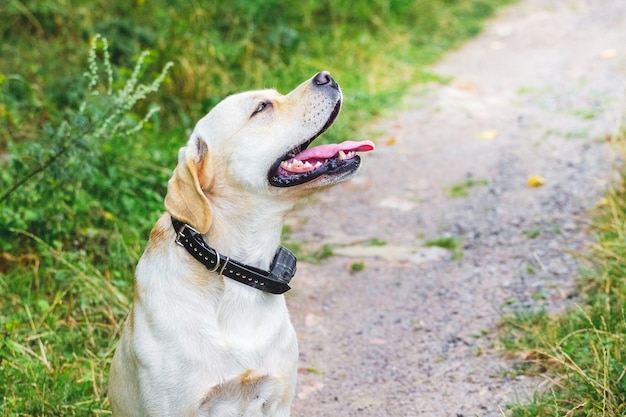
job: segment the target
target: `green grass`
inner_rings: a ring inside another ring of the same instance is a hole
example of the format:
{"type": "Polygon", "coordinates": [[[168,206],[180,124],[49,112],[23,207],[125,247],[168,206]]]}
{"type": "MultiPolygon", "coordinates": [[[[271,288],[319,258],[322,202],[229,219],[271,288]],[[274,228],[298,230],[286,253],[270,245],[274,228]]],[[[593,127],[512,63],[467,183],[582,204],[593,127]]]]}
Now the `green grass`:
{"type": "Polygon", "coordinates": [[[456,237],[444,237],[427,240],[424,244],[424,246],[429,247],[438,247],[450,250],[452,251],[452,260],[459,260],[463,258],[464,254],[461,248],[461,240],[456,237]]]}
{"type": "MultiPolygon", "coordinates": [[[[195,121],[227,94],[248,89],[273,87],[285,93],[319,70],[329,69],[342,86],[346,97],[344,110],[325,140],[357,139],[366,133],[358,128],[398,103],[411,84],[440,80],[425,68],[445,52],[478,32],[484,19],[508,0],[400,0],[296,2],[263,1],[199,2],[136,1],[8,0],[0,3],[0,57],[0,104],[0,197],[34,168],[42,171],[0,203],[0,416],[62,415],[67,416],[108,415],[106,387],[109,364],[131,296],[133,271],[151,227],[162,210],[165,187],[174,166],[178,148],[184,144],[195,121]],[[90,93],[90,78],[82,76],[88,69],[88,45],[98,32],[108,39],[114,93],[123,89],[133,77],[133,69],[143,50],[151,51],[137,75],[140,80],[154,79],[169,60],[174,63],[159,90],[120,113],[118,123],[132,127],[158,104],[162,112],[152,115],[140,132],[127,136],[109,126],[99,136],[96,129],[114,107],[106,87],[106,70],[96,96],[90,93]],[[64,147],[68,149],[58,163],[45,164],[64,147]],[[81,103],[89,103],[82,112],[81,103]]],[[[318,261],[332,254],[332,247],[326,245],[307,258],[318,261]]]]}
{"type": "Polygon", "coordinates": [[[459,248],[461,243],[458,237],[443,237],[441,238],[437,238],[425,241],[424,245],[428,247],[439,247],[452,250],[459,248]]]}
{"type": "Polygon", "coordinates": [[[541,228],[534,228],[532,229],[528,229],[523,231],[522,233],[529,239],[534,239],[540,236],[541,232],[541,228]]]}
{"type": "Polygon", "coordinates": [[[129,301],[125,294],[130,292],[130,264],[126,270],[123,285],[113,285],[111,277],[105,276],[91,265],[93,257],[81,252],[60,252],[40,242],[42,264],[19,268],[0,276],[0,291],[3,295],[2,324],[0,331],[0,377],[3,382],[0,388],[0,411],[3,416],[71,415],[98,415],[107,413],[104,401],[109,360],[112,356],[112,337],[118,334],[121,320],[127,309],[129,301]]]}
{"type": "Polygon", "coordinates": [[[484,186],[488,185],[488,180],[476,179],[469,177],[462,183],[455,184],[449,187],[449,193],[452,198],[461,198],[469,196],[470,189],[479,186],[484,186]]]}
{"type": "Polygon", "coordinates": [[[350,269],[350,271],[354,273],[361,272],[365,269],[365,264],[363,261],[359,261],[351,264],[350,269]]]}
{"type": "Polygon", "coordinates": [[[509,318],[504,321],[506,331],[505,346],[518,356],[523,352],[522,357],[526,359],[520,363],[520,372],[545,377],[549,382],[546,389],[538,393],[531,399],[511,407],[512,417],[595,416],[616,417],[626,415],[626,188],[626,169],[622,169],[622,180],[607,196],[607,204],[599,209],[595,224],[597,244],[590,255],[594,262],[593,268],[584,272],[580,280],[580,286],[583,298],[579,306],[559,316],[549,316],[544,312],[536,312],[509,318]]]}

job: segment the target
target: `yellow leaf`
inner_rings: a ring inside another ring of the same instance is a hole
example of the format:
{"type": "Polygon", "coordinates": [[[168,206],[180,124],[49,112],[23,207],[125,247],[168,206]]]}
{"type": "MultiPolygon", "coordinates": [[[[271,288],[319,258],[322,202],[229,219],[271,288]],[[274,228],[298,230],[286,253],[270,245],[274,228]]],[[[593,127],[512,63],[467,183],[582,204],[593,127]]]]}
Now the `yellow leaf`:
{"type": "Polygon", "coordinates": [[[102,216],[105,220],[110,221],[114,219],[114,215],[112,213],[103,210],[102,212],[102,216]]]}
{"type": "Polygon", "coordinates": [[[480,132],[479,137],[481,139],[491,140],[496,138],[498,134],[498,132],[494,130],[488,130],[480,132]]]}
{"type": "Polygon", "coordinates": [[[539,187],[544,185],[546,180],[542,177],[538,175],[529,175],[527,181],[528,186],[533,187],[539,187]]]}
{"type": "Polygon", "coordinates": [[[396,139],[395,137],[391,137],[385,141],[385,144],[388,146],[392,146],[396,144],[396,139]]]}
{"type": "Polygon", "coordinates": [[[616,57],[618,53],[617,52],[616,50],[611,48],[612,49],[605,49],[605,50],[601,52],[600,57],[602,59],[611,59],[616,57]]]}
{"type": "Polygon", "coordinates": [[[603,207],[607,206],[609,202],[608,201],[606,198],[602,198],[596,202],[596,207],[600,208],[603,207]]]}

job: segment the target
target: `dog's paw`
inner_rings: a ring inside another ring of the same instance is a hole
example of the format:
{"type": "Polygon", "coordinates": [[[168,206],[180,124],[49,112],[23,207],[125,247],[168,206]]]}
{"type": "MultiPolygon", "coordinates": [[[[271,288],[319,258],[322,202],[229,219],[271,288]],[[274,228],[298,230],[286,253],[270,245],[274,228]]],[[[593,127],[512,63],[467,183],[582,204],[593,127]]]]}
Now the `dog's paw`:
{"type": "Polygon", "coordinates": [[[212,388],[207,394],[200,407],[201,415],[209,417],[229,417],[235,415],[245,417],[267,417],[281,415],[288,415],[278,411],[284,408],[288,409],[290,401],[287,386],[278,378],[258,373],[253,370],[248,370],[240,375],[212,388]]]}

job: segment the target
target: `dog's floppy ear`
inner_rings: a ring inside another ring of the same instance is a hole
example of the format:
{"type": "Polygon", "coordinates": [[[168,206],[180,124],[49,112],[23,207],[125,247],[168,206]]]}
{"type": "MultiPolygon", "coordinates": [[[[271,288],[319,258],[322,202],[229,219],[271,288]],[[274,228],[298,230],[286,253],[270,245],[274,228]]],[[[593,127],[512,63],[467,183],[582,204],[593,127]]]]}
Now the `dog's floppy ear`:
{"type": "Polygon", "coordinates": [[[166,210],[175,218],[188,224],[204,235],[209,230],[211,223],[211,212],[208,199],[203,190],[209,183],[208,173],[204,166],[208,163],[209,150],[205,142],[200,138],[196,137],[189,141],[188,145],[180,150],[177,165],[169,182],[165,202],[166,210]]]}

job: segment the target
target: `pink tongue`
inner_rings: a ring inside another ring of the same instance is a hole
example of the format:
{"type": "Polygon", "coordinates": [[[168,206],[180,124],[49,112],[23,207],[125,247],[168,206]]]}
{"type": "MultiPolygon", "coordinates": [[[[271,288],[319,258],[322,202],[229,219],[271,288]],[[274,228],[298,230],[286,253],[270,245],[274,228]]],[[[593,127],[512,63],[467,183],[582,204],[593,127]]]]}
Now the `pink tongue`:
{"type": "Polygon", "coordinates": [[[332,144],[315,146],[315,147],[307,149],[297,155],[293,158],[302,161],[314,159],[327,159],[333,157],[340,151],[349,152],[349,151],[364,152],[372,151],[375,147],[373,142],[368,140],[366,141],[346,141],[339,144],[332,144]]]}

